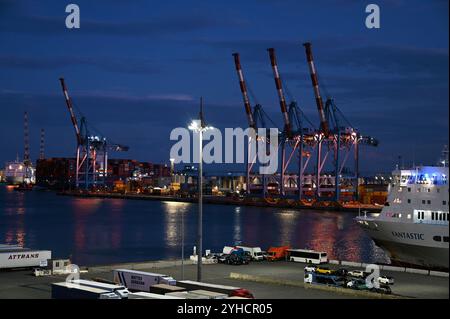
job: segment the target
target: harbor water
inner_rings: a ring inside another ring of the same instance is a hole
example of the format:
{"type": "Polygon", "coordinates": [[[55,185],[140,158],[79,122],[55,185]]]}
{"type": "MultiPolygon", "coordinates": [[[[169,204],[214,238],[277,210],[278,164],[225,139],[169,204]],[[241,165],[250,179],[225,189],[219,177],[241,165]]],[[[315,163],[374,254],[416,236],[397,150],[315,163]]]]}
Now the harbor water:
{"type": "MultiPolygon", "coordinates": [[[[83,198],[56,195],[54,192],[40,191],[20,192],[0,184],[0,243],[13,244],[17,243],[29,248],[53,250],[53,257],[71,257],[73,262],[82,265],[98,265],[125,262],[132,262],[181,258],[183,240],[185,247],[185,257],[189,258],[196,241],[197,221],[197,204],[162,201],[83,198]]],[[[221,252],[224,245],[242,244],[259,246],[264,250],[270,246],[289,245],[294,248],[306,248],[328,252],[330,259],[334,259],[364,262],[388,262],[388,258],[355,223],[353,219],[357,214],[351,213],[219,205],[204,205],[204,249],[209,249],[214,252],[221,252]]]]}

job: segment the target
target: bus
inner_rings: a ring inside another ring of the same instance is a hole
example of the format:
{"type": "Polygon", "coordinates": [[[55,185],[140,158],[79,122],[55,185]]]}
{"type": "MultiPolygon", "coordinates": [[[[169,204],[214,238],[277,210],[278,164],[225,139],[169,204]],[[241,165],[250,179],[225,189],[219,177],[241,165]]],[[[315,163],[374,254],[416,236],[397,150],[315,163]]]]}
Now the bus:
{"type": "Polygon", "coordinates": [[[314,264],[318,264],[327,263],[328,261],[327,253],[325,252],[318,252],[313,250],[299,249],[290,249],[288,250],[287,251],[287,256],[288,260],[294,262],[298,262],[314,264]]]}

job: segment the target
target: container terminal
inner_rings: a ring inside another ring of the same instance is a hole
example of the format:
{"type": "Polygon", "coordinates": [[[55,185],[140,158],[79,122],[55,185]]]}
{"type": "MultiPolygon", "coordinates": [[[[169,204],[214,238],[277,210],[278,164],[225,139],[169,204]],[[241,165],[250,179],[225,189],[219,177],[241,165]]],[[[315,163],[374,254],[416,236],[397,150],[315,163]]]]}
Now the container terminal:
{"type": "MultiPolygon", "coordinates": [[[[110,159],[110,152],[127,152],[130,147],[111,141],[96,131],[84,116],[77,115],[64,78],[59,78],[65,102],[75,134],[76,143],[75,158],[46,158],[44,154],[44,131],[41,129],[41,154],[34,168],[29,156],[28,113],[24,117],[24,163],[14,170],[6,170],[3,174],[7,183],[12,173],[22,177],[21,183],[16,180],[10,184],[18,184],[17,190],[54,189],[62,195],[74,196],[197,202],[205,191],[204,203],[324,210],[379,212],[385,207],[389,188],[394,182],[390,176],[379,175],[367,177],[361,175],[360,153],[367,147],[378,147],[379,141],[375,138],[364,134],[350,123],[331,96],[323,101],[312,51],[312,43],[303,43],[320,122],[317,127],[308,119],[295,98],[290,95],[281,77],[274,47],[267,49],[283,121],[279,134],[280,148],[279,156],[280,170],[274,174],[258,174],[256,162],[247,158],[243,172],[211,173],[203,175],[195,166],[185,166],[177,171],[172,159],[169,164],[157,164],[126,159],[110,159]]],[[[286,250],[286,259],[272,263],[267,261],[253,262],[254,256],[247,256],[241,247],[235,247],[230,252],[191,258],[192,264],[212,263],[205,268],[213,270],[202,279],[248,291],[253,290],[256,296],[274,298],[274,284],[279,288],[279,298],[338,298],[342,296],[360,298],[448,298],[448,273],[435,270],[378,265],[384,274],[374,278],[378,285],[371,288],[365,279],[372,275],[364,271],[368,265],[342,261],[318,260],[319,266],[312,266],[314,258],[306,257],[303,267],[298,265],[293,254],[301,250],[286,250]],[[251,262],[253,267],[244,267],[251,262]],[[234,266],[243,266],[235,271],[234,266]]],[[[123,299],[127,286],[124,273],[137,270],[116,267],[85,268],[85,278],[97,282],[103,281],[108,285],[123,284],[120,297],[103,285],[85,282],[69,283],[54,277],[61,275],[42,263],[34,271],[35,276],[43,277],[39,287],[29,297],[50,298],[69,298],[73,296],[93,296],[97,299],[123,299]],[[80,290],[77,285],[86,286],[80,290]]],[[[252,129],[270,128],[274,121],[268,117],[262,105],[250,100],[239,53],[233,53],[233,57],[248,126],[252,129]]],[[[194,279],[191,273],[196,266],[183,261],[181,266],[175,262],[166,269],[142,266],[144,270],[164,272],[165,284],[173,285],[186,279],[194,279]],[[182,272],[182,280],[176,280],[182,272]]],[[[23,298],[28,293],[22,290],[30,285],[22,272],[0,273],[6,280],[0,286],[0,295],[12,296],[16,290],[23,298]]],[[[219,291],[211,292],[204,288],[186,292],[168,292],[169,296],[188,299],[223,298],[219,291]]],[[[135,278],[146,275],[134,273],[135,278]]],[[[15,252],[4,249],[5,254],[15,252]]],[[[260,136],[265,140],[269,144],[269,138],[260,136]]],[[[308,256],[317,254],[311,250],[308,256]]],[[[203,126],[202,109],[200,118],[203,126]]],[[[251,144],[246,147],[249,153],[251,144]]]]}
{"type": "MultiPolygon", "coordinates": [[[[305,61],[309,69],[320,124],[316,126],[307,117],[299,104],[286,88],[286,81],[282,81],[274,47],[268,49],[268,65],[272,70],[283,122],[279,131],[279,171],[274,174],[258,174],[256,161],[247,159],[242,172],[222,172],[205,174],[204,193],[211,196],[210,201],[217,203],[259,205],[322,209],[380,211],[386,199],[389,177],[381,175],[363,176],[359,168],[365,164],[360,161],[360,154],[367,147],[377,147],[379,142],[376,138],[362,134],[360,130],[354,127],[331,97],[323,101],[312,51],[312,43],[304,43],[305,61]]],[[[110,159],[110,152],[128,152],[129,146],[113,142],[100,134],[74,106],[65,79],[59,78],[64,100],[75,135],[76,146],[74,158],[46,158],[44,153],[45,145],[45,130],[41,130],[40,155],[34,168],[29,155],[28,113],[24,118],[24,159],[21,171],[14,174],[22,176],[20,183],[23,189],[30,189],[34,184],[40,188],[56,189],[65,194],[119,197],[122,193],[124,198],[143,198],[154,195],[163,196],[164,200],[170,199],[179,200],[195,197],[198,189],[198,173],[195,167],[188,165],[176,171],[172,158],[169,164],[157,164],[120,159],[110,159]]],[[[240,54],[236,52],[232,56],[249,129],[273,128],[275,123],[264,110],[263,106],[250,99],[242,65],[240,54]]],[[[2,175],[6,181],[12,173],[5,170],[2,175]]],[[[249,153],[251,146],[250,142],[247,146],[249,153]]]]}

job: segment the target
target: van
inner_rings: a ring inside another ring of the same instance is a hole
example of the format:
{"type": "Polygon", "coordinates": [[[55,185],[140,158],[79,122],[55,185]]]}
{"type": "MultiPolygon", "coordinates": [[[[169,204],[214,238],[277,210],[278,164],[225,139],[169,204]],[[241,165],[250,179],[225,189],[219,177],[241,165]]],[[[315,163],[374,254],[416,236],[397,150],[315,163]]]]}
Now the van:
{"type": "Polygon", "coordinates": [[[243,249],[246,252],[250,253],[252,260],[260,261],[264,260],[264,254],[260,247],[255,247],[241,246],[237,246],[235,247],[243,249]]]}
{"type": "Polygon", "coordinates": [[[287,255],[287,251],[292,248],[289,246],[282,246],[280,247],[270,247],[267,252],[267,260],[270,261],[284,260],[285,259],[287,255]]]}

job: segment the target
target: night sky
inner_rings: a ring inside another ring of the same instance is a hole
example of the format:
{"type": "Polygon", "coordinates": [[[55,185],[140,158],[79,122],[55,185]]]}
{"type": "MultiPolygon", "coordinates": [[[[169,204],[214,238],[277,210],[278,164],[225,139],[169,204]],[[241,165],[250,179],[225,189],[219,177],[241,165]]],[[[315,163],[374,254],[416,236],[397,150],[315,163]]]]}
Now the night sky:
{"type": "Polygon", "coordinates": [[[272,119],[281,125],[282,120],[266,48],[276,48],[281,76],[309,118],[318,124],[318,118],[302,42],[311,41],[323,95],[332,96],[349,121],[364,134],[380,139],[379,148],[363,148],[361,168],[363,172],[391,171],[401,154],[406,163],[435,164],[443,145],[448,143],[449,125],[448,1],[395,0],[387,1],[326,0],[306,1],[291,0],[279,1],[171,1],[118,0],[100,1],[24,1],[0,0],[0,163],[15,159],[17,153],[23,155],[23,111],[29,111],[32,157],[36,159],[39,153],[39,130],[44,127],[46,134],[46,157],[68,157],[74,155],[76,141],[58,79],[64,76],[74,103],[95,127],[113,141],[131,146],[129,153],[109,155],[154,162],[168,162],[170,145],[169,134],[172,128],[186,125],[197,115],[200,95],[205,98],[205,114],[209,123],[217,127],[246,127],[246,120],[232,56],[232,52],[240,52],[245,75],[258,100],[272,119]],[[365,7],[373,1],[381,7],[381,29],[366,29],[365,24],[365,7]],[[79,4],[81,11],[81,28],[69,30],[65,28],[65,6],[70,3],[79,4]]]}

